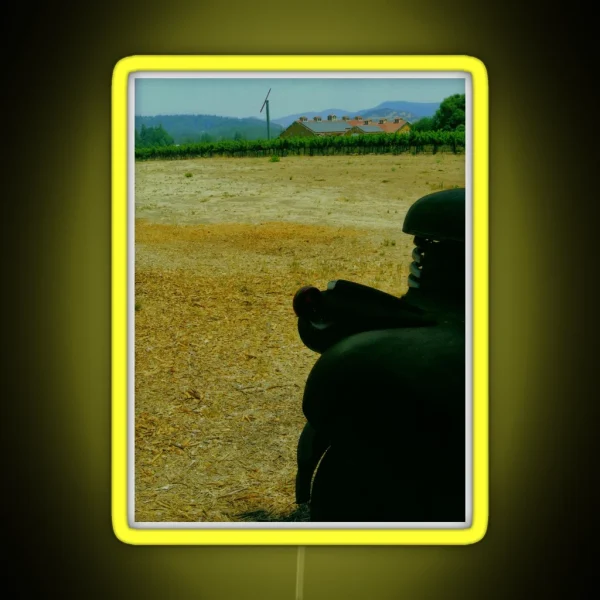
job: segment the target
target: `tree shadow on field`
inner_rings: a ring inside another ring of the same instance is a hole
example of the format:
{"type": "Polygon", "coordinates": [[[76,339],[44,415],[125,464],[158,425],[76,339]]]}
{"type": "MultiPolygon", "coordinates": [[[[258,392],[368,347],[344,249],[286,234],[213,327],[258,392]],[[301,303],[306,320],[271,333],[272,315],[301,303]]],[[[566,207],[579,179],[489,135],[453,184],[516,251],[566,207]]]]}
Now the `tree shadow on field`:
{"type": "Polygon", "coordinates": [[[310,522],[310,514],[308,505],[302,505],[287,515],[275,515],[268,511],[260,509],[239,514],[235,516],[243,521],[258,522],[310,522]]]}

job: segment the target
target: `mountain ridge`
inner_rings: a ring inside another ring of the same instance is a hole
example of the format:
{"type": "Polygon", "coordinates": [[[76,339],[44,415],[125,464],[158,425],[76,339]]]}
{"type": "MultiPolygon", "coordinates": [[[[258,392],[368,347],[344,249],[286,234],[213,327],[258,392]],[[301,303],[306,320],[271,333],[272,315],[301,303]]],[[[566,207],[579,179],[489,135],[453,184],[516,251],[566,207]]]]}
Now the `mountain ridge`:
{"type": "MultiPolygon", "coordinates": [[[[195,143],[201,141],[234,139],[237,135],[242,139],[253,140],[267,138],[266,120],[253,117],[244,118],[226,117],[215,115],[189,114],[162,114],[164,115],[144,116],[136,115],[135,120],[135,128],[139,131],[143,124],[147,127],[156,127],[160,125],[172,136],[176,144],[195,143]]],[[[277,137],[283,131],[283,127],[271,121],[271,137],[277,137]]]]}
{"type": "MultiPolygon", "coordinates": [[[[227,117],[216,115],[194,114],[164,114],[149,116],[135,115],[135,128],[139,131],[143,124],[147,127],[156,127],[160,125],[172,136],[176,144],[194,143],[204,141],[215,141],[231,139],[239,139],[254,140],[267,138],[266,118],[257,117],[227,117]]],[[[359,115],[364,118],[382,118],[391,119],[399,117],[411,123],[421,118],[433,116],[442,103],[422,103],[406,101],[385,101],[374,107],[353,111],[337,108],[329,108],[317,111],[308,111],[270,120],[271,137],[275,138],[298,118],[304,116],[311,119],[318,115],[324,120],[332,113],[339,119],[346,114],[352,118],[359,115]]]]}
{"type": "Polygon", "coordinates": [[[407,101],[385,101],[374,107],[351,111],[344,109],[325,109],[318,111],[310,111],[302,113],[293,114],[271,120],[271,122],[286,128],[301,116],[311,119],[315,116],[319,116],[325,120],[329,114],[335,114],[338,119],[346,115],[351,117],[360,116],[366,118],[373,118],[377,117],[386,118],[394,118],[398,117],[410,122],[412,122],[424,117],[430,117],[434,115],[442,102],[430,103],[422,103],[407,101]]]}

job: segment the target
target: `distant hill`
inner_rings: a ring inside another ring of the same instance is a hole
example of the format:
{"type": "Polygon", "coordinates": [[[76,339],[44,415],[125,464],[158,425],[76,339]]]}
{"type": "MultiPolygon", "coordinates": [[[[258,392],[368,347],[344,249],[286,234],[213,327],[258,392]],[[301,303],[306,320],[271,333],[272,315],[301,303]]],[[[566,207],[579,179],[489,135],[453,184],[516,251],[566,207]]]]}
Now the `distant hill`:
{"type": "Polygon", "coordinates": [[[375,107],[351,111],[346,109],[334,108],[313,112],[298,113],[270,121],[286,128],[301,116],[311,119],[315,116],[319,116],[325,120],[329,114],[335,114],[338,119],[346,115],[352,117],[360,115],[362,117],[369,118],[380,117],[389,119],[398,117],[410,122],[413,122],[421,118],[433,116],[442,102],[434,103],[421,103],[402,101],[386,101],[375,107]]]}
{"type": "MultiPolygon", "coordinates": [[[[267,138],[266,119],[225,117],[213,115],[159,115],[155,116],[135,116],[135,128],[139,132],[143,123],[148,127],[157,127],[161,125],[174,140],[175,144],[179,144],[236,139],[254,140],[267,138]]],[[[335,114],[338,119],[346,115],[352,117],[359,115],[366,118],[380,117],[390,119],[398,117],[410,122],[433,115],[439,107],[440,103],[420,103],[401,101],[386,101],[375,107],[354,111],[338,108],[330,108],[317,111],[309,111],[271,120],[271,137],[276,139],[285,128],[303,115],[310,119],[319,116],[325,120],[329,114],[335,114]]]]}
{"type": "Polygon", "coordinates": [[[364,109],[364,112],[369,113],[384,109],[389,109],[399,113],[404,112],[412,114],[417,118],[429,117],[433,116],[438,109],[442,101],[435,103],[421,103],[402,101],[386,101],[370,109],[364,109]]]}
{"type": "MultiPolygon", "coordinates": [[[[210,115],[158,115],[156,116],[135,116],[135,127],[139,132],[143,123],[148,127],[156,127],[160,125],[172,136],[176,144],[194,143],[202,141],[210,141],[229,140],[239,138],[248,140],[267,139],[267,130],[266,119],[225,117],[210,115]]],[[[271,138],[278,137],[283,129],[280,125],[271,122],[271,138]]]]}

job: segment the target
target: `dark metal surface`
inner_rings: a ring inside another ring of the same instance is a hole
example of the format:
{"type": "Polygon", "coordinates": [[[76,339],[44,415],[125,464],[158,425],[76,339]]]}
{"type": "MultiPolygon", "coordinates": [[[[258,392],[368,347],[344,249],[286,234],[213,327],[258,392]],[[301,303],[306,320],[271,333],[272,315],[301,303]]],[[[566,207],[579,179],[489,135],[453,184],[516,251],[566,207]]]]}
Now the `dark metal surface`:
{"type": "Polygon", "coordinates": [[[325,436],[321,436],[314,427],[307,423],[304,428],[300,436],[297,449],[296,501],[297,505],[309,502],[311,495],[311,485],[313,476],[316,468],[330,444],[329,440],[325,436]]]}
{"type": "Polygon", "coordinates": [[[409,304],[403,299],[364,285],[344,280],[337,280],[330,283],[327,290],[320,291],[311,286],[306,286],[297,292],[294,298],[294,310],[298,316],[298,332],[301,339],[308,348],[318,353],[322,353],[338,342],[347,337],[365,331],[402,327],[422,327],[432,325],[433,321],[417,308],[409,304]],[[311,298],[304,302],[303,298],[311,298]]]}
{"type": "Polygon", "coordinates": [[[465,189],[459,188],[432,193],[416,201],[409,209],[405,218],[402,231],[408,234],[436,240],[449,240],[461,242],[465,242],[465,189]]]}
{"type": "Polygon", "coordinates": [[[311,521],[366,522],[464,521],[465,515],[465,249],[465,189],[455,189],[424,196],[408,210],[403,230],[415,237],[408,281],[409,291],[400,298],[357,283],[344,280],[331,281],[324,292],[308,285],[294,296],[294,310],[298,318],[298,332],[305,345],[321,355],[308,376],[301,406],[308,423],[299,439],[296,502],[310,502],[311,521]]]}

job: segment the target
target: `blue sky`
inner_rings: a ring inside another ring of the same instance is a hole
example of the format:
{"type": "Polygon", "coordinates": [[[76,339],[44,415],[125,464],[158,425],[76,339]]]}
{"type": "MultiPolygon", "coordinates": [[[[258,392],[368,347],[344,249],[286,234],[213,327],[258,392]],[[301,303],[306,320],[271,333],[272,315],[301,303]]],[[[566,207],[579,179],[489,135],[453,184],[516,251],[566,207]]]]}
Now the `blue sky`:
{"type": "Polygon", "coordinates": [[[465,80],[459,78],[437,79],[409,78],[363,79],[279,79],[246,78],[242,79],[174,78],[136,78],[135,115],[150,116],[160,114],[203,114],[236,117],[264,117],[266,112],[260,113],[267,91],[271,88],[269,99],[270,117],[275,119],[292,114],[336,108],[352,111],[374,107],[385,101],[440,102],[447,96],[457,93],[465,93],[465,80]]]}

